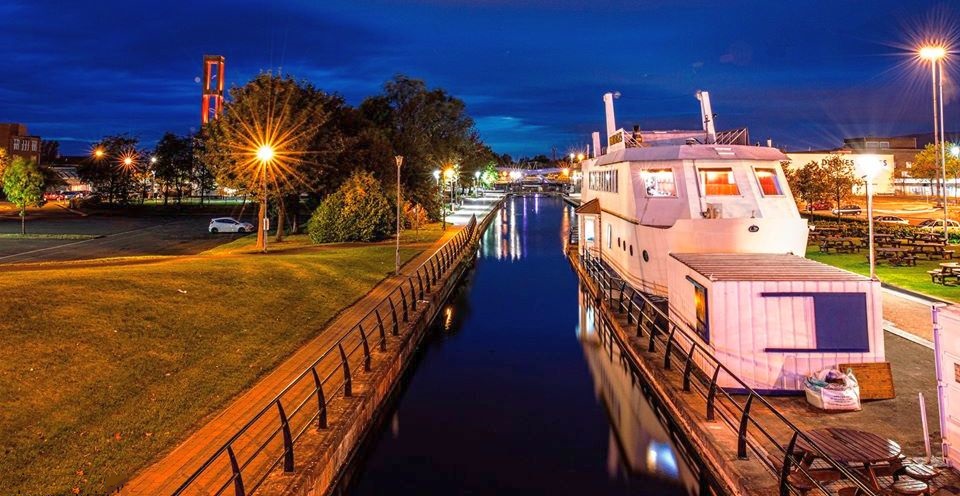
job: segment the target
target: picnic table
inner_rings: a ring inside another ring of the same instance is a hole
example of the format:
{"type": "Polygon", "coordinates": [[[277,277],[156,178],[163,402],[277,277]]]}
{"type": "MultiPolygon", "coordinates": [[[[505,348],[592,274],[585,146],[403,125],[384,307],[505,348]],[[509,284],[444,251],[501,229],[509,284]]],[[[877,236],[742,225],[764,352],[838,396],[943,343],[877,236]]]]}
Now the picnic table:
{"type": "Polygon", "coordinates": [[[914,246],[914,254],[931,259],[935,257],[941,259],[952,259],[953,251],[944,249],[947,247],[941,242],[915,242],[907,246],[914,246]]]}
{"type": "Polygon", "coordinates": [[[939,263],[939,269],[928,271],[929,274],[933,283],[939,283],[945,285],[947,284],[946,279],[953,279],[956,283],[960,283],[960,264],[953,262],[939,263]]]}
{"type": "MultiPolygon", "coordinates": [[[[896,442],[868,432],[844,428],[823,428],[803,432],[833,462],[847,465],[858,473],[863,476],[863,481],[879,492],[882,488],[877,478],[881,469],[886,473],[892,473],[902,467],[900,460],[901,446],[896,442]]],[[[801,456],[800,462],[806,470],[822,455],[802,438],[797,441],[796,448],[801,456]]]]}
{"type": "Polygon", "coordinates": [[[829,253],[831,249],[838,253],[850,253],[859,252],[861,247],[860,238],[852,237],[824,237],[820,242],[820,251],[824,253],[829,253]]]}
{"type": "Polygon", "coordinates": [[[907,265],[916,266],[916,258],[914,257],[912,249],[905,247],[880,247],[875,249],[876,256],[878,260],[885,260],[889,261],[891,265],[898,266],[907,265]]]}

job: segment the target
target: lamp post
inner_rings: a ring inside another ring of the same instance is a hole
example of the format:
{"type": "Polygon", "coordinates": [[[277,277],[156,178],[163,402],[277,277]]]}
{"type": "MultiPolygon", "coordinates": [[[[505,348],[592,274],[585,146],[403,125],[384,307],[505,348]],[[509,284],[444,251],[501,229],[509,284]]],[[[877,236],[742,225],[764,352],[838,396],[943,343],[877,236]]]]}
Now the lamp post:
{"type": "Polygon", "coordinates": [[[401,216],[401,193],[400,172],[404,156],[397,155],[395,158],[397,169],[397,211],[396,234],[395,270],[395,274],[400,274],[400,230],[401,226],[400,222],[401,216]]]}
{"type": "Polygon", "coordinates": [[[260,217],[261,228],[257,237],[262,237],[262,252],[267,254],[267,232],[269,229],[269,220],[267,214],[267,168],[272,164],[275,154],[273,147],[267,143],[259,147],[256,151],[256,159],[260,162],[261,176],[261,192],[260,217]]]}
{"type": "Polygon", "coordinates": [[[872,196],[873,196],[872,182],[882,164],[879,159],[873,157],[866,158],[861,167],[861,171],[863,172],[866,185],[867,206],[868,228],[869,264],[871,280],[876,280],[875,265],[874,227],[873,208],[872,196]]]}
{"type": "Polygon", "coordinates": [[[474,192],[476,197],[480,197],[479,190],[479,181],[481,174],[482,173],[478,170],[479,171],[475,171],[474,176],[475,181],[474,182],[474,192]]]}
{"type": "Polygon", "coordinates": [[[441,170],[434,170],[433,174],[436,180],[437,180],[438,196],[441,212],[442,228],[445,232],[445,208],[443,199],[443,195],[441,177],[441,170]]]}
{"type": "Polygon", "coordinates": [[[945,162],[945,151],[943,105],[942,70],[942,61],[948,53],[943,45],[927,45],[920,48],[918,52],[919,57],[930,62],[931,68],[933,95],[934,141],[935,150],[939,147],[941,165],[939,173],[942,179],[941,188],[941,196],[943,204],[944,234],[945,243],[949,241],[948,228],[948,217],[945,162]]]}

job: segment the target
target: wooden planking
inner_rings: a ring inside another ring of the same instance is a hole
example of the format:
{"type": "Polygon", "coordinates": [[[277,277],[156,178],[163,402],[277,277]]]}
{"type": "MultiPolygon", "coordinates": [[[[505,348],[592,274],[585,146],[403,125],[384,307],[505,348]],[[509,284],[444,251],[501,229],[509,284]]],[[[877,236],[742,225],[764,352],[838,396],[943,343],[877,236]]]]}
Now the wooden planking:
{"type": "Polygon", "coordinates": [[[896,395],[893,381],[891,364],[888,362],[874,362],[872,363],[845,363],[839,364],[838,368],[843,372],[851,368],[860,385],[860,397],[864,400],[870,400],[893,399],[896,395]]]}

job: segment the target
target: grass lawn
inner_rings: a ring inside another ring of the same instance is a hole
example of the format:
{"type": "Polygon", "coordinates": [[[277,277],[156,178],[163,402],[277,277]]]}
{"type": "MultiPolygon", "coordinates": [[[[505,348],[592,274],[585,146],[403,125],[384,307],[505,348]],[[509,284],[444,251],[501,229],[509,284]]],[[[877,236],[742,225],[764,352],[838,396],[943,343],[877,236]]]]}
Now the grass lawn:
{"type": "MultiPolygon", "coordinates": [[[[304,236],[294,236],[282,243],[271,243],[268,256],[251,252],[254,236],[248,236],[197,256],[116,258],[103,261],[0,267],[0,446],[0,491],[4,494],[86,494],[107,492],[130,478],[134,472],[185,437],[205,415],[210,415],[314,336],[336,313],[360,298],[394,269],[394,244],[312,246],[304,236]]],[[[408,260],[440,237],[439,225],[421,231],[418,244],[405,232],[401,258],[408,260]]]]}
{"type": "MultiPolygon", "coordinates": [[[[916,260],[916,266],[895,267],[881,261],[876,267],[877,277],[885,283],[960,304],[960,286],[947,286],[933,283],[927,271],[939,268],[940,260],[916,260]]],[[[861,253],[849,254],[823,254],[815,244],[807,247],[807,258],[865,275],[869,275],[869,264],[867,258],[867,252],[863,249],[861,253]]]]}

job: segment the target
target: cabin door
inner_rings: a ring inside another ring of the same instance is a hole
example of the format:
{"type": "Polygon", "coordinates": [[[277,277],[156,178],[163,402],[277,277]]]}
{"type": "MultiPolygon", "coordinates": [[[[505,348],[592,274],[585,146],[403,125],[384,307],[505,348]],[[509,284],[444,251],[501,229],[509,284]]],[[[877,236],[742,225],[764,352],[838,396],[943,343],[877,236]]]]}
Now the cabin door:
{"type": "Polygon", "coordinates": [[[583,214],[578,214],[580,225],[581,241],[584,253],[589,253],[594,256],[597,255],[599,224],[599,220],[597,215],[583,214]]]}

